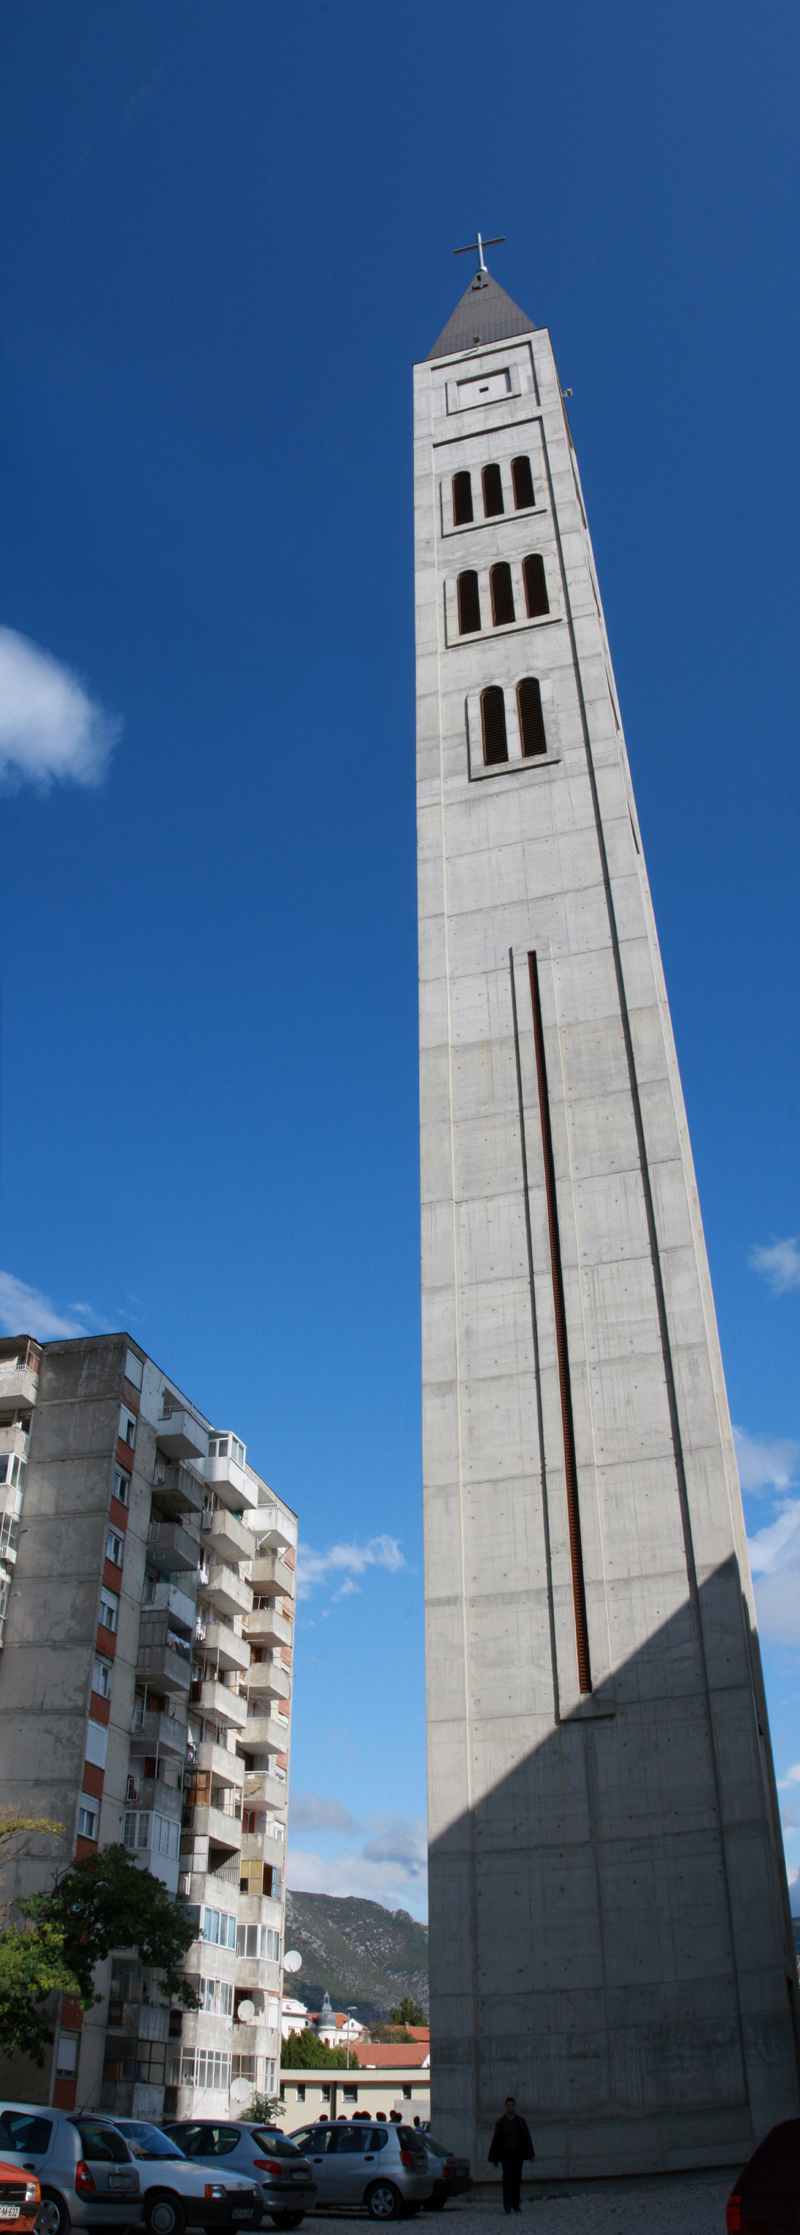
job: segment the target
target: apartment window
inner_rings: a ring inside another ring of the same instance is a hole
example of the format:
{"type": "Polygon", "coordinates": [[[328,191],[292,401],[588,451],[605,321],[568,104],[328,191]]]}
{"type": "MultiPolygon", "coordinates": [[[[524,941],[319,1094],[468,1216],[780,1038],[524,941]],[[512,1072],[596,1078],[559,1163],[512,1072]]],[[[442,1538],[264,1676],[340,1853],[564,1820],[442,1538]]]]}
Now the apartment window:
{"type": "Polygon", "coordinates": [[[526,455],[513,459],[511,469],[515,508],[522,509],[535,506],[535,498],[530,460],[526,455]]]}
{"type": "Polygon", "coordinates": [[[179,1831],[177,1820],[170,1819],[157,1812],[138,1812],[133,1811],[125,1814],[123,1832],[123,1843],[130,1851],[145,1851],[175,1859],[178,1853],[179,1831]]]}
{"type": "Polygon", "coordinates": [[[280,1962],[280,1933],[272,1928],[261,1925],[239,1924],[236,1931],[236,1952],[239,1957],[251,1959],[261,1958],[274,1962],[280,1962]]]}
{"type": "Polygon", "coordinates": [[[119,1608],[119,1597],[104,1586],[101,1592],[99,1621],[101,1625],[113,1633],[117,1631],[119,1608]]]}
{"type": "Polygon", "coordinates": [[[306,2089],[305,2084],[299,2084],[296,2089],[296,2098],[298,2102],[305,2102],[306,2098],[306,2089]]]}
{"type": "Polygon", "coordinates": [[[199,2009],[209,2014],[224,2016],[231,2016],[233,2012],[233,1984],[229,1981],[200,1977],[198,1988],[199,2009]]]}
{"type": "Polygon", "coordinates": [[[93,1841],[97,1839],[98,1811],[94,1808],[85,1805],[80,1808],[78,1819],[78,1835],[93,1841]]]}
{"type": "Polygon", "coordinates": [[[183,2052],[181,2060],[181,2082],[185,2086],[229,2092],[231,2081],[231,2055],[212,2050],[198,2049],[183,2052]]]}
{"type": "Polygon", "coordinates": [[[124,1506],[128,1506],[130,1481],[129,1476],[118,1469],[114,1474],[113,1483],[113,1496],[124,1506]]]}
{"type": "Polygon", "coordinates": [[[345,2102],[356,2103],[358,2100],[358,2087],[346,2084],[343,2088],[343,2098],[345,2102]]]}
{"type": "Polygon", "coordinates": [[[71,2078],[75,2076],[77,2069],[79,2041],[79,2035],[66,2033],[59,2036],[56,2063],[56,2072],[58,2077],[71,2078]]]}
{"type": "Polygon", "coordinates": [[[403,2085],[402,2090],[402,2095],[404,2100],[408,2101],[412,2101],[412,2089],[410,2085],[403,2085]]]}
{"type": "Polygon", "coordinates": [[[525,678],[517,687],[517,703],[523,755],[529,757],[547,752],[547,744],[544,727],[540,686],[535,678],[525,678]]]}
{"type": "Polygon", "coordinates": [[[501,563],[492,568],[490,578],[493,623],[496,627],[514,622],[515,616],[511,571],[508,563],[501,563]]]}
{"type": "Polygon", "coordinates": [[[466,571],[459,576],[457,582],[459,633],[462,635],[479,631],[481,627],[480,604],[477,571],[466,571]]]}
{"type": "Polygon", "coordinates": [[[488,766],[508,762],[508,751],[504,695],[503,690],[498,686],[492,686],[482,693],[481,706],[484,764],[488,766]]]}
{"type": "Polygon", "coordinates": [[[550,609],[547,592],[543,558],[538,553],[524,559],[523,567],[527,612],[529,617],[538,617],[548,614],[550,609]]]}
{"type": "Polygon", "coordinates": [[[106,1551],[107,1558],[114,1564],[121,1567],[124,1554],[124,1539],[110,1527],[107,1532],[106,1551]]]}
{"type": "Polygon", "coordinates": [[[470,471],[461,471],[454,476],[452,484],[453,518],[455,526],[471,523],[474,518],[471,479],[470,471]]]}
{"type": "Polygon", "coordinates": [[[125,1377],[136,1390],[141,1390],[143,1378],[143,1361],[129,1349],[126,1353],[125,1370],[125,1377]]]}
{"type": "Polygon", "coordinates": [[[233,1948],[237,1947],[237,1932],[235,1916],[208,1908],[203,1909],[202,1938],[210,1944],[233,1948]]]}
{"type": "Polygon", "coordinates": [[[129,1412],[125,1406],[121,1406],[119,1430],[120,1439],[132,1449],[135,1445],[136,1435],[136,1416],[129,1412]]]}
{"type": "Polygon", "coordinates": [[[486,518],[504,513],[501,473],[499,464],[490,464],[484,468],[482,476],[484,511],[486,518]]]}
{"type": "Polygon", "coordinates": [[[92,1689],[104,1699],[111,1700],[113,1669],[112,1664],[100,1656],[96,1656],[94,1663],[92,1689]]]}

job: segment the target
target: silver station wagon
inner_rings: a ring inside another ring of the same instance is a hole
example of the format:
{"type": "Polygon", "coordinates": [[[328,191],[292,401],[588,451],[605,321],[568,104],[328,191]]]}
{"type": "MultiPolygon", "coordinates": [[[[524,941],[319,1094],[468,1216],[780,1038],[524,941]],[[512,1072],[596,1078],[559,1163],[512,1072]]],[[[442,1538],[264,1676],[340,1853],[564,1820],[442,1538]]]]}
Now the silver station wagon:
{"type": "Polygon", "coordinates": [[[95,2226],[128,2228],[142,2221],[143,2201],[138,2172],[123,2138],[110,2123],[90,2114],[72,2116],[50,2108],[7,2102],[0,2105],[0,2158],[36,2174],[40,2182],[42,2201],[38,2225],[42,2235],[68,2235],[72,2225],[85,2229],[95,2226]]]}

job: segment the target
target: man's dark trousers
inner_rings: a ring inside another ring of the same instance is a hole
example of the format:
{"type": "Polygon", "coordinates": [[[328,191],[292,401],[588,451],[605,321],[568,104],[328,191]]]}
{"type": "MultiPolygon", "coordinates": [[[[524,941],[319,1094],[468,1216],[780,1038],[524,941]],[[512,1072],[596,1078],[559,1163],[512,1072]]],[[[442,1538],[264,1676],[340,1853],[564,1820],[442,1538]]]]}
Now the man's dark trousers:
{"type": "Polygon", "coordinates": [[[518,2211],[520,2207],[522,2168],[522,2158],[516,2156],[502,2161],[502,2182],[503,2204],[505,2212],[518,2211]]]}

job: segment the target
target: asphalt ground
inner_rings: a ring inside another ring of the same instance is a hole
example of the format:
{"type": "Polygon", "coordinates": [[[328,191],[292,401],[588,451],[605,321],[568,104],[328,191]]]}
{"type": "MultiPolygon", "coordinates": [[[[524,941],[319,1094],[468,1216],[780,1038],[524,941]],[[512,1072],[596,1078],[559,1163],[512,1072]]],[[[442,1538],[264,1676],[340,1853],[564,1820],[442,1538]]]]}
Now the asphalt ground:
{"type": "MultiPolygon", "coordinates": [[[[641,2184],[627,2183],[548,2198],[521,2193],[520,2235],[570,2235],[726,2235],[726,2204],[735,2176],[733,2172],[720,2178],[653,2178],[641,2184]]],[[[419,2213],[414,2220],[416,2234],[446,2235],[447,2224],[457,2221],[457,2235],[509,2235],[516,2225],[514,2216],[507,2222],[499,2196],[496,2204],[492,2198],[453,2199],[442,2213],[419,2213]]],[[[324,2224],[351,2219],[365,2223],[368,2215],[363,2211],[307,2214],[303,2225],[321,2235],[324,2224]]]]}

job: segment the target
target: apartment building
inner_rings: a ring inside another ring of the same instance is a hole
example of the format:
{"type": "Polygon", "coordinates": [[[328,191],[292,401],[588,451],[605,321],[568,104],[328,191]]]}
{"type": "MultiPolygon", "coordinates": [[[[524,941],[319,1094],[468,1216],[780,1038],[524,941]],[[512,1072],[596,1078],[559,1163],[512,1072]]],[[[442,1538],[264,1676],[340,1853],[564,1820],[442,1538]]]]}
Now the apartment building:
{"type": "Polygon", "coordinates": [[[63,1829],[12,1865],[2,1887],[5,1900],[51,1882],[54,1867],[118,1841],[188,1907],[197,1929],[185,1966],[199,2005],[191,2014],[170,2006],[134,1952],[122,1950],[98,1970],[100,2001],[89,2013],[64,1997],[54,2049],[44,2072],[25,2067],[25,2098],[141,2115],[220,2116],[278,2082],[297,1521],[250,1463],[241,1437],[207,1419],[130,1337],[119,1334],[40,1344],[25,1336],[0,1342],[0,1775],[5,1805],[57,1821],[63,1829]]]}

